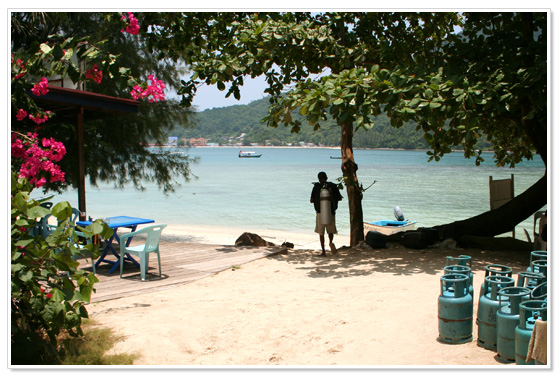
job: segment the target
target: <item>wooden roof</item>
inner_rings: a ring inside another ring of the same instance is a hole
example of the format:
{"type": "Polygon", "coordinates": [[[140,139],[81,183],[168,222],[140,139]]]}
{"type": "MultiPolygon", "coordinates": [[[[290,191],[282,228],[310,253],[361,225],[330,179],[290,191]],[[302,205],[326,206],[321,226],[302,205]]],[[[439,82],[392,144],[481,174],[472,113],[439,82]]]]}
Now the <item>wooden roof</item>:
{"type": "Polygon", "coordinates": [[[85,118],[96,118],[102,115],[110,114],[137,113],[138,111],[139,102],[131,99],[124,99],[80,90],[53,86],[49,86],[49,90],[46,95],[36,96],[30,93],[35,102],[46,110],[52,111],[59,117],[75,116],[81,107],[87,112],[85,118]]]}

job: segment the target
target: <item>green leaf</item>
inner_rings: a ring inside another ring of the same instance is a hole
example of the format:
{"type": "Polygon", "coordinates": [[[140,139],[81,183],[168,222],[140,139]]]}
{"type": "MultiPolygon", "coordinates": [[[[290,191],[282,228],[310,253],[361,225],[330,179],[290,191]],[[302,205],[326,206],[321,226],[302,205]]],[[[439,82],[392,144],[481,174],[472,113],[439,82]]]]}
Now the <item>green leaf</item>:
{"type": "Polygon", "coordinates": [[[29,238],[27,239],[21,239],[17,241],[17,245],[22,247],[26,247],[29,244],[35,241],[33,240],[35,239],[29,238]]]}
{"type": "MultiPolygon", "coordinates": [[[[65,300],[65,293],[57,288],[53,288],[52,292],[51,290],[52,297],[51,299],[55,302],[61,302],[65,300]]],[[[55,307],[51,309],[57,311],[62,309],[60,308],[55,307]]]]}
{"type": "Polygon", "coordinates": [[[44,207],[40,206],[34,206],[27,211],[27,217],[34,219],[44,217],[50,214],[50,210],[44,207]]]}
{"type": "Polygon", "coordinates": [[[102,233],[104,229],[102,224],[96,221],[97,222],[92,223],[88,228],[89,230],[93,235],[102,233]]]}
{"type": "Polygon", "coordinates": [[[22,282],[27,282],[31,281],[34,276],[34,275],[33,271],[23,271],[19,276],[20,280],[24,281],[22,282]]]}
{"type": "Polygon", "coordinates": [[[59,220],[64,220],[69,218],[72,214],[72,207],[69,202],[65,201],[59,203],[52,207],[52,215],[58,219],[59,220]]]}
{"type": "Polygon", "coordinates": [[[57,61],[61,60],[61,59],[65,54],[61,46],[57,44],[53,47],[52,51],[53,53],[53,59],[57,61]]]}
{"type": "Polygon", "coordinates": [[[63,252],[63,253],[56,254],[54,255],[54,259],[58,262],[59,262],[70,268],[77,268],[79,265],[79,263],[73,259],[72,258],[69,254],[63,252]]]}

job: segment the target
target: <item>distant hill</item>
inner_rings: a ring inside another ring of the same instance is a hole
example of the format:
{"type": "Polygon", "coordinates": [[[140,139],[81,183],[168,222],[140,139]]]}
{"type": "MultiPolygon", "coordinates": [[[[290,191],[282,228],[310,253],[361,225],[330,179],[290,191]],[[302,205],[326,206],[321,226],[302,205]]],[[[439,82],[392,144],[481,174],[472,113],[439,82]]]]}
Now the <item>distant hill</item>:
{"type": "MultiPolygon", "coordinates": [[[[279,146],[291,144],[296,145],[301,143],[328,146],[340,146],[340,129],[332,119],[321,124],[320,130],[316,131],[305,121],[299,133],[291,133],[290,129],[285,127],[271,128],[260,122],[267,115],[269,106],[269,98],[264,98],[245,105],[236,105],[210,109],[197,113],[195,117],[196,126],[192,128],[176,127],[173,132],[178,139],[205,138],[210,143],[216,143],[223,145],[241,143],[245,145],[255,144],[279,146]]],[[[353,142],[355,148],[391,148],[414,149],[427,149],[428,145],[423,136],[423,131],[417,131],[415,124],[409,123],[398,129],[391,126],[389,118],[383,114],[375,119],[373,128],[368,131],[360,129],[355,134],[353,142]]]]}

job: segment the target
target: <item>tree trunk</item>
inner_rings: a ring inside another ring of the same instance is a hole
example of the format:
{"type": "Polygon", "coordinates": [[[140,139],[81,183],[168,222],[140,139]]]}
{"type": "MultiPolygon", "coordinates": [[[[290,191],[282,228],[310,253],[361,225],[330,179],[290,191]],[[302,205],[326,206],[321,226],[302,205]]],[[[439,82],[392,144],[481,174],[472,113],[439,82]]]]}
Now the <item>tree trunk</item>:
{"type": "Polygon", "coordinates": [[[460,242],[463,236],[471,235],[472,236],[491,237],[512,231],[516,225],[530,217],[541,208],[547,204],[547,175],[545,174],[542,178],[524,192],[497,209],[492,210],[462,221],[458,221],[448,224],[434,227],[441,230],[443,238],[452,238],[460,242]]]}
{"type": "Polygon", "coordinates": [[[350,222],[350,245],[355,246],[362,241],[364,241],[363,224],[362,194],[356,172],[359,167],[355,164],[352,144],[353,136],[353,126],[351,122],[346,122],[341,125],[341,147],[342,163],[341,168],[345,181],[348,199],[350,222]]]}

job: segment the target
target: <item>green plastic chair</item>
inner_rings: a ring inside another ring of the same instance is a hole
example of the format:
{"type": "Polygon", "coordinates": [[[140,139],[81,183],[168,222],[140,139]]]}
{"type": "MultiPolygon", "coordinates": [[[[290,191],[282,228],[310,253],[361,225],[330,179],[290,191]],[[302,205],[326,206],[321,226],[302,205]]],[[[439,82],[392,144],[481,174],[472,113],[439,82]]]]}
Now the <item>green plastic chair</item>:
{"type": "Polygon", "coordinates": [[[141,280],[145,281],[147,269],[148,269],[149,255],[151,253],[157,253],[159,275],[161,278],[161,265],[159,249],[159,244],[162,231],[167,225],[163,224],[149,226],[137,231],[125,234],[120,237],[120,277],[122,278],[124,259],[124,254],[129,254],[137,256],[140,260],[141,280]],[[145,244],[133,246],[126,246],[126,241],[130,238],[140,234],[147,234],[145,244]]]}

